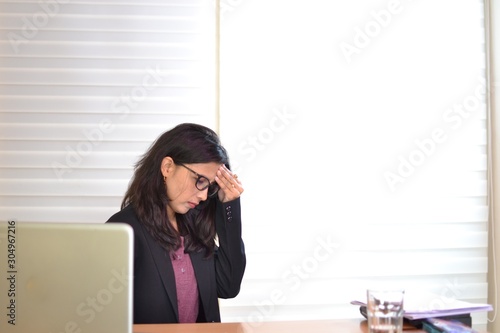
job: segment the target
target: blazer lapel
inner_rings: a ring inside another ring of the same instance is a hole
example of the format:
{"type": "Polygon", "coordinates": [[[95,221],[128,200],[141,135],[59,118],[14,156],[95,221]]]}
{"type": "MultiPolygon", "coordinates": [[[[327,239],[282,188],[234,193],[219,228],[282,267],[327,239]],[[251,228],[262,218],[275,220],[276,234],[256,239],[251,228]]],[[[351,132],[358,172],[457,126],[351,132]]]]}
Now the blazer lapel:
{"type": "Polygon", "coordinates": [[[175,281],[175,276],[172,265],[171,260],[167,252],[151,237],[147,231],[143,228],[142,230],[145,236],[149,248],[159,274],[162,280],[165,289],[167,294],[175,313],[177,321],[179,319],[177,299],[177,295],[175,281]]]}
{"type": "Polygon", "coordinates": [[[212,305],[211,298],[213,296],[211,292],[212,288],[211,283],[213,283],[210,278],[210,265],[212,261],[204,259],[204,252],[198,252],[196,253],[190,253],[190,257],[196,277],[200,299],[203,306],[204,312],[207,316],[210,312],[209,309],[211,303],[212,305]]]}

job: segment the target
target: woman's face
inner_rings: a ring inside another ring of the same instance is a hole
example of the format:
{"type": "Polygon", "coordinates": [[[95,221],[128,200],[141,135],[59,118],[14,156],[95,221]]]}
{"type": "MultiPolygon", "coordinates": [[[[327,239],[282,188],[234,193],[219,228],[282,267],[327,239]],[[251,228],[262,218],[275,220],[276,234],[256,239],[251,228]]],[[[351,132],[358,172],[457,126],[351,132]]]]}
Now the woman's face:
{"type": "Polygon", "coordinates": [[[185,164],[175,164],[173,160],[169,157],[164,157],[162,165],[162,173],[165,178],[165,182],[167,194],[169,201],[167,209],[168,210],[169,218],[174,216],[176,212],[177,214],[185,214],[191,209],[195,208],[200,202],[206,200],[208,195],[208,189],[200,190],[196,187],[196,183],[202,175],[201,183],[206,182],[207,178],[210,184],[215,183],[215,176],[221,164],[213,162],[207,163],[185,164]]]}

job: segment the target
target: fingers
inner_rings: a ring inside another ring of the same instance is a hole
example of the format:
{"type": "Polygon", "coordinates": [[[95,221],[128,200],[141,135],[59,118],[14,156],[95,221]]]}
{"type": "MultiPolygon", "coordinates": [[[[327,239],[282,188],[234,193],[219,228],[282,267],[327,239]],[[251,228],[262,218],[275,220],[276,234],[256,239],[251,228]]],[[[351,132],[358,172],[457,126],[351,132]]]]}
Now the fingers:
{"type": "Polygon", "coordinates": [[[237,175],[231,172],[226,166],[222,165],[219,169],[217,173],[217,176],[221,182],[218,184],[222,187],[229,188],[236,188],[241,187],[241,183],[237,175]]]}
{"type": "Polygon", "coordinates": [[[242,184],[237,175],[229,170],[225,165],[221,165],[217,173],[216,180],[220,187],[224,193],[224,201],[229,201],[238,198],[244,190],[242,184]]]}

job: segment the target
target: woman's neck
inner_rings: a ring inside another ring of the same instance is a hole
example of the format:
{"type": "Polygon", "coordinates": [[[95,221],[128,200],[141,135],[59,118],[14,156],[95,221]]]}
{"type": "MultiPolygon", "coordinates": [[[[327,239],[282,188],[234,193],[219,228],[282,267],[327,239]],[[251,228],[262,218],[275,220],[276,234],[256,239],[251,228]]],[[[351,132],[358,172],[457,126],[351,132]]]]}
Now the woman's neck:
{"type": "Polygon", "coordinates": [[[169,222],[173,227],[177,232],[178,230],[178,226],[175,212],[173,212],[168,206],[167,209],[167,217],[169,221],[169,222]]]}

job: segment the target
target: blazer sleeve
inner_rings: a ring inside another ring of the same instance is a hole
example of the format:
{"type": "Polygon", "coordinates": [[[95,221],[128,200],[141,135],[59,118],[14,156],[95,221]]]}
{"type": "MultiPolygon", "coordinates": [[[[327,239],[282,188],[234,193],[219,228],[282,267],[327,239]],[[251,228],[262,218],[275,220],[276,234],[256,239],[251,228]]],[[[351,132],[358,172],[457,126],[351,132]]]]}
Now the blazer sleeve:
{"type": "Polygon", "coordinates": [[[238,295],[245,270],[246,264],[246,257],[244,245],[242,238],[240,197],[232,201],[224,203],[218,202],[216,210],[216,229],[218,240],[218,246],[215,252],[215,263],[217,290],[217,296],[220,298],[232,298],[238,295]]]}

